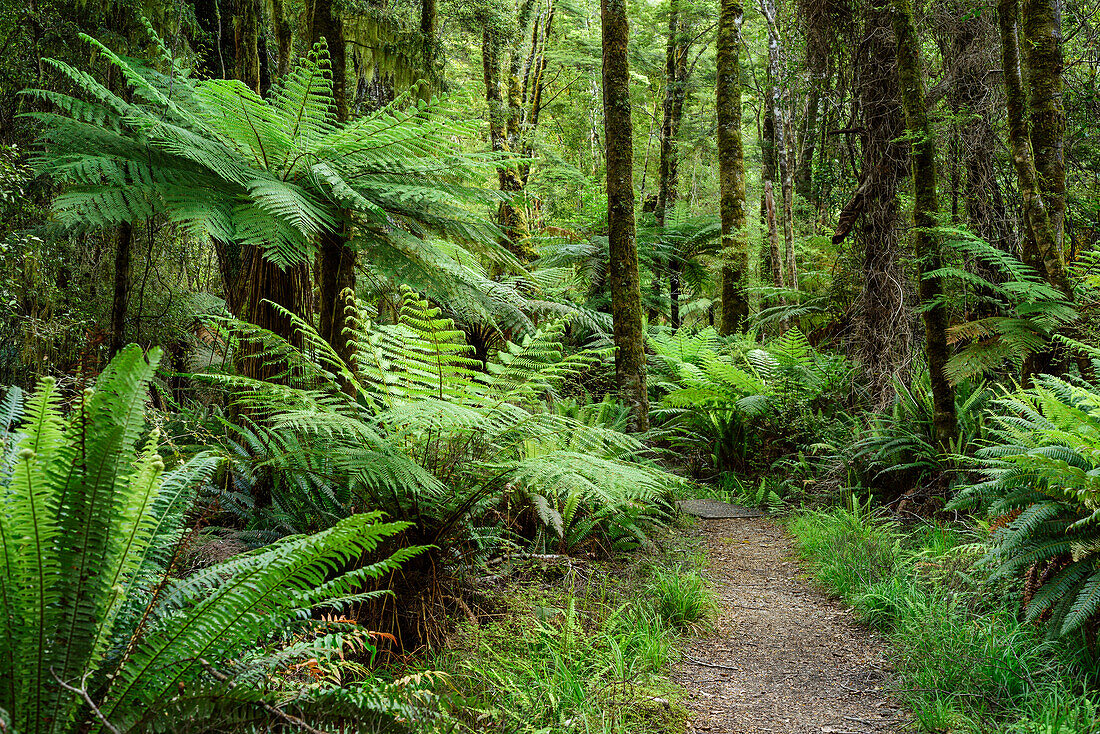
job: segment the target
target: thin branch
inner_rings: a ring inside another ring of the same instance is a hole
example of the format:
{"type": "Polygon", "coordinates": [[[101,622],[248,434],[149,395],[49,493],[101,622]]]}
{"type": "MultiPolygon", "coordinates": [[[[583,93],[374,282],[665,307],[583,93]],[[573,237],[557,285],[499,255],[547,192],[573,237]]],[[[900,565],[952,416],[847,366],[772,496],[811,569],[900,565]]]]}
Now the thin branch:
{"type": "Polygon", "coordinates": [[[118,728],[111,724],[96,705],[86,690],[86,681],[89,674],[86,672],[81,681],[81,687],[77,688],[66,683],[56,674],[51,665],[50,671],[51,675],[58,684],[64,689],[73,693],[80,695],[95,715],[108,730],[113,734],[121,734],[118,728]]]}

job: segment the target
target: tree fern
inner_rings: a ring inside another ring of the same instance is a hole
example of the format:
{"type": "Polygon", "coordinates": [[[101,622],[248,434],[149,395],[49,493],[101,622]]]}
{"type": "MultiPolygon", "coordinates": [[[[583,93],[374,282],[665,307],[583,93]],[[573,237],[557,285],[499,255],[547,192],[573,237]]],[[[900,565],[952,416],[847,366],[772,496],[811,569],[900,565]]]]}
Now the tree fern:
{"type": "Polygon", "coordinates": [[[1013,256],[1001,251],[964,230],[947,229],[949,245],[958,252],[985,264],[997,271],[1002,280],[994,282],[964,269],[948,267],[924,275],[929,278],[953,278],[978,289],[993,298],[999,314],[957,324],[948,330],[952,341],[963,346],[947,361],[947,374],[954,383],[977,378],[1008,363],[1019,365],[1026,356],[1045,349],[1056,332],[1077,320],[1078,314],[1066,297],[1032,269],[1013,256]]]}
{"type": "MultiPolygon", "coordinates": [[[[507,342],[484,363],[475,359],[453,323],[412,291],[406,289],[397,324],[377,324],[367,312],[355,311],[348,323],[358,348],[353,365],[343,364],[306,323],[299,321],[301,350],[243,323],[225,323],[241,339],[260,339],[280,355],[289,353],[290,370],[308,378],[273,385],[231,376],[206,376],[231,390],[242,405],[269,418],[272,431],[293,439],[279,442],[295,452],[274,459],[283,472],[326,472],[342,504],[379,509],[414,524],[411,534],[425,542],[467,546],[487,513],[506,497],[534,508],[557,508],[569,492],[583,500],[579,513],[588,517],[602,508],[614,508],[597,523],[599,532],[607,531],[617,510],[638,504],[637,522],[660,521],[660,514],[646,514],[678,480],[654,467],[648,448],[625,433],[550,412],[546,407],[565,381],[595,364],[604,353],[590,350],[565,357],[560,342],[563,326],[552,322],[514,342],[507,342]]],[[[554,514],[545,511],[537,515],[560,537],[554,514]]],[[[290,507],[291,497],[275,499],[280,508],[290,507]]]]}
{"type": "Polygon", "coordinates": [[[64,187],[53,206],[63,224],[78,230],[108,226],[161,214],[199,239],[262,248],[266,258],[283,268],[313,258],[322,233],[344,232],[376,277],[412,284],[444,302],[459,301],[477,318],[496,315],[528,326],[515,296],[488,278],[487,269],[523,272],[500,242],[500,233],[484,213],[498,203],[499,194],[476,185],[493,171],[494,158],[464,152],[460,141],[479,135],[476,128],[459,121],[445,102],[401,99],[383,110],[341,125],[335,119],[327,51],[322,44],[280,81],[266,100],[238,80],[197,80],[171,60],[154,34],[151,44],[164,55],[155,68],[120,56],[95,39],[81,36],[124,79],[131,95],[116,93],[90,75],[55,59],[45,62],[70,81],[74,95],[42,90],[26,92],[54,111],[29,113],[44,124],[43,150],[37,159],[38,168],[64,187]]]}

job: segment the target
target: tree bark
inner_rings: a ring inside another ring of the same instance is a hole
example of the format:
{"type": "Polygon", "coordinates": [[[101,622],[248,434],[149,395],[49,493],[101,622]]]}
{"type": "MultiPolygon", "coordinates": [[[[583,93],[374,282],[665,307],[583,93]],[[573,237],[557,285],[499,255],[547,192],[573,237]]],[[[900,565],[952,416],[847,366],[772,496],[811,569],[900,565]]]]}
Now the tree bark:
{"type": "Polygon", "coordinates": [[[789,117],[784,112],[784,95],[779,81],[780,47],[781,43],[774,0],[760,0],[760,9],[768,25],[769,48],[768,74],[771,85],[771,115],[773,119],[775,140],[775,157],[783,202],[783,217],[785,256],[785,266],[787,277],[787,287],[793,290],[798,290],[797,269],[794,247],[793,218],[793,184],[788,153],[788,135],[789,117]]]}
{"type": "Polygon", "coordinates": [[[497,215],[498,222],[505,236],[503,244],[521,262],[528,262],[536,254],[523,244],[526,225],[522,214],[511,198],[524,188],[512,165],[506,164],[505,155],[510,151],[509,142],[510,107],[501,92],[501,56],[503,42],[487,24],[483,30],[482,49],[482,70],[489,116],[489,136],[492,149],[500,158],[497,164],[499,190],[508,196],[499,205],[497,215]]]}
{"type": "Polygon", "coordinates": [[[1018,0],[998,0],[998,21],[1002,50],[1002,66],[1007,99],[1009,140],[1028,231],[1036,249],[1031,258],[1034,263],[1042,267],[1050,283],[1072,300],[1072,288],[1065,270],[1062,252],[1057,239],[1056,230],[1042,196],[1028,126],[1020,55],[1018,9],[1018,0]]]}
{"type": "Polygon", "coordinates": [[[345,122],[349,116],[349,110],[347,94],[347,59],[346,44],[342,19],[339,14],[334,12],[332,0],[312,0],[313,13],[310,22],[311,44],[316,44],[323,39],[327,45],[331,67],[333,94],[338,119],[345,122]]]}
{"type": "MultiPolygon", "coordinates": [[[[1057,228],[1047,208],[1041,188],[1032,138],[1029,134],[1026,97],[1024,91],[1019,36],[1019,0],[999,0],[997,7],[999,35],[1001,40],[1002,66],[1007,102],[1009,141],[1028,234],[1023,238],[1022,259],[1042,274],[1072,302],[1074,296],[1072,285],[1066,272],[1057,228]]],[[[1028,355],[1025,359],[1022,372],[1022,380],[1025,386],[1030,385],[1032,376],[1037,373],[1057,373],[1062,370],[1050,348],[1028,355]]],[[[1047,151],[1047,164],[1051,163],[1052,152],[1047,151]]]]}
{"type": "Polygon", "coordinates": [[[746,233],[744,152],[741,131],[742,120],[739,51],[743,7],[740,0],[721,0],[717,42],[717,73],[716,96],[718,157],[720,186],[720,209],[724,263],[721,272],[722,285],[720,330],[725,335],[744,328],[749,309],[743,285],[746,275],[748,258],[746,233]]]}
{"type": "Polygon", "coordinates": [[[424,77],[434,86],[438,85],[441,69],[439,68],[438,15],[437,0],[421,0],[420,28],[422,48],[422,60],[424,67],[424,77]]]}
{"type": "Polygon", "coordinates": [[[111,318],[111,339],[109,356],[114,357],[125,345],[125,328],[128,313],[133,232],[131,223],[124,222],[119,225],[117,237],[114,270],[114,282],[111,318]]]}
{"type": "Polygon", "coordinates": [[[632,409],[632,430],[643,431],[648,429],[648,401],[640,287],[635,236],[633,172],[633,149],[631,109],[629,93],[628,41],[629,35],[626,0],[601,0],[603,103],[604,107],[611,293],[614,341],[616,346],[616,375],[620,396],[632,409]]]}
{"type": "Polygon", "coordinates": [[[927,275],[943,267],[942,249],[937,229],[938,205],[935,160],[935,136],[927,114],[919,39],[914,24],[909,0],[893,0],[894,28],[897,47],[897,61],[900,92],[911,140],[911,162],[914,196],[914,248],[918,267],[919,291],[923,308],[926,355],[929,369],[934,411],[933,432],[941,453],[950,452],[957,435],[957,422],[953,389],[946,376],[945,367],[948,359],[947,316],[940,278],[927,275]]]}
{"type": "Polygon", "coordinates": [[[262,13],[257,0],[238,0],[239,12],[235,19],[236,66],[235,77],[244,83],[256,93],[260,93],[260,27],[262,13]]]}
{"type": "Polygon", "coordinates": [[[774,193],[774,188],[771,180],[764,180],[764,195],[762,199],[765,209],[765,215],[767,231],[767,248],[769,252],[770,267],[773,285],[777,288],[783,288],[783,271],[779,248],[779,241],[774,193]]]}
{"type": "MultiPolygon", "coordinates": [[[[765,186],[774,183],[776,179],[775,168],[775,149],[774,120],[769,109],[763,116],[760,144],[762,161],[761,174],[761,179],[765,186]]],[[[774,266],[778,265],[782,273],[782,260],[773,261],[771,250],[766,239],[769,231],[769,216],[766,197],[761,196],[759,206],[759,216],[762,239],[761,256],[764,271],[771,272],[774,266]]],[[[783,287],[782,274],[775,285],[778,289],[783,287]]],[[[778,257],[778,248],[775,253],[778,257]]]]}
{"type": "Polygon", "coordinates": [[[820,124],[821,102],[827,74],[828,48],[821,32],[811,28],[807,42],[807,67],[810,78],[806,111],[801,138],[801,154],[798,162],[795,189],[799,196],[808,201],[813,200],[813,167],[816,144],[816,138],[820,124]]]}
{"type": "Polygon", "coordinates": [[[1065,185],[1064,140],[1066,121],[1062,92],[1063,53],[1061,19],[1061,0],[1022,0],[1022,26],[1027,74],[1030,134],[1039,186],[1051,223],[1054,239],[1059,251],[1063,251],[1065,220],[1065,185]]]}
{"type": "MultiPolygon", "coordinates": [[[[665,66],[666,88],[663,102],[660,147],[659,180],[656,206],[654,211],[659,235],[663,235],[668,208],[675,206],[678,195],[678,154],[675,143],[682,117],[688,70],[686,60],[688,49],[680,19],[679,0],[671,0],[665,66]]],[[[680,280],[680,267],[678,258],[675,253],[668,262],[670,301],[670,323],[673,328],[679,328],[681,322],[679,310],[680,280]]],[[[655,288],[659,293],[659,284],[655,288]]],[[[655,274],[655,281],[660,282],[655,274]]]]}
{"type": "Polygon", "coordinates": [[[277,45],[277,77],[282,78],[289,72],[293,53],[293,29],[286,8],[286,0],[272,0],[272,11],[274,28],[277,45]]]}
{"type": "Polygon", "coordinates": [[[895,399],[894,379],[905,381],[911,354],[910,345],[914,337],[906,276],[900,259],[898,183],[906,171],[905,119],[899,98],[895,41],[888,9],[870,7],[861,34],[865,40],[855,54],[854,123],[858,122],[862,164],[860,173],[861,183],[841,219],[850,227],[858,218],[857,241],[862,259],[861,288],[855,314],[855,322],[849,350],[861,367],[876,408],[885,410],[895,399]]]}

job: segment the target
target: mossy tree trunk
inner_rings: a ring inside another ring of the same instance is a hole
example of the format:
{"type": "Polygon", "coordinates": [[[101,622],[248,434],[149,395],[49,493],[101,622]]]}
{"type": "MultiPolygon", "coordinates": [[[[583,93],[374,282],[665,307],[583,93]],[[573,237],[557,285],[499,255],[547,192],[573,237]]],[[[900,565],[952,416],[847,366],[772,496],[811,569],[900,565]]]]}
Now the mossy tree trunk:
{"type": "Polygon", "coordinates": [[[998,23],[1001,40],[1003,77],[1005,86],[1010,148],[1029,234],[1035,245],[1034,262],[1044,270],[1049,281],[1068,296],[1072,295],[1055,229],[1041,192],[1029,130],[1019,42],[1019,13],[1018,0],[998,0],[998,23]]]}
{"type": "MultiPolygon", "coordinates": [[[[685,37],[678,0],[671,0],[670,4],[665,69],[665,94],[662,107],[662,123],[660,135],[659,172],[657,199],[654,211],[658,233],[664,232],[668,210],[674,208],[678,195],[678,153],[675,143],[682,118],[688,69],[687,63],[688,44],[685,37]]],[[[680,269],[677,257],[674,253],[667,263],[669,281],[670,323],[673,328],[678,328],[681,322],[679,310],[680,280],[680,269]]],[[[655,291],[660,294],[659,278],[655,276],[655,291]]]]}
{"type": "Polygon", "coordinates": [[[1056,245],[1062,251],[1065,225],[1065,181],[1064,142],[1066,119],[1063,103],[1062,74],[1064,65],[1061,20],[1061,0],[1022,0],[1022,22],[1028,90],[1028,115],[1030,123],[1030,134],[1039,185],[1050,220],[1056,245]]]}
{"type": "Polygon", "coordinates": [[[507,153],[511,150],[509,144],[509,129],[514,126],[511,108],[511,94],[506,98],[501,90],[502,55],[507,39],[501,38],[499,29],[487,23],[483,29],[482,48],[482,71],[489,117],[489,137],[492,150],[501,158],[497,169],[499,190],[507,196],[498,206],[497,221],[505,235],[503,245],[522,262],[530,260],[535,254],[524,246],[526,223],[523,214],[515,204],[514,198],[524,187],[514,168],[505,163],[507,153]]]}
{"type": "MultiPolygon", "coordinates": [[[[1027,229],[1022,248],[1023,260],[1041,273],[1071,301],[1073,290],[1064,266],[1063,255],[1057,228],[1050,215],[1041,188],[1032,137],[1029,133],[1027,100],[1025,93],[1020,49],[1019,6],[1018,0],[999,0],[997,7],[1003,74],[1006,96],[1009,142],[1027,229]]],[[[1028,356],[1023,366],[1023,381],[1026,386],[1035,373],[1055,373],[1061,370],[1051,350],[1043,350],[1028,356]]]]}
{"type": "Polygon", "coordinates": [[[258,0],[238,0],[238,12],[234,20],[236,54],[235,77],[244,83],[255,92],[260,93],[261,89],[260,57],[261,39],[260,26],[263,16],[258,0]]]}
{"type": "Polygon", "coordinates": [[[610,276],[614,341],[616,346],[616,377],[620,396],[632,409],[632,429],[642,432],[648,428],[648,401],[639,273],[635,236],[632,121],[629,92],[628,39],[629,34],[626,0],[601,0],[603,102],[605,126],[604,134],[607,182],[610,276]]]}
{"type": "Polygon", "coordinates": [[[277,76],[281,78],[289,72],[292,60],[293,50],[293,29],[290,15],[287,9],[288,0],[272,0],[272,14],[277,47],[277,76]]]}
{"type": "Polygon", "coordinates": [[[947,315],[940,278],[928,275],[943,267],[941,239],[937,231],[938,203],[937,193],[935,136],[927,112],[919,38],[916,31],[909,0],[892,0],[900,93],[911,141],[911,164],[914,195],[914,249],[918,266],[919,294],[922,301],[926,354],[930,376],[934,412],[933,419],[933,433],[941,451],[949,452],[958,433],[953,389],[944,372],[948,358],[947,315]]]}
{"type": "Polygon", "coordinates": [[[721,0],[717,40],[717,82],[716,86],[717,130],[723,265],[721,271],[721,333],[730,334],[743,328],[748,314],[748,303],[744,288],[748,259],[746,233],[744,152],[741,131],[742,120],[739,51],[743,7],[740,0],[721,0]]]}

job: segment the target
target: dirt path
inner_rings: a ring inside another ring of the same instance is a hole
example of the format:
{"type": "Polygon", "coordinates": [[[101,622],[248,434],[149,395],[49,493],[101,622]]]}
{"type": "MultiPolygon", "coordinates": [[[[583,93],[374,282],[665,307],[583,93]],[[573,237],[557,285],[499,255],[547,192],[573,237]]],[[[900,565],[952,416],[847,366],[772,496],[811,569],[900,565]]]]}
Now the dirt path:
{"type": "Polygon", "coordinates": [[[693,638],[674,677],[688,692],[687,704],[691,713],[687,732],[805,734],[873,734],[896,731],[905,721],[904,712],[881,691],[888,677],[884,643],[853,621],[843,607],[831,601],[804,579],[788,536],[768,519],[699,520],[695,531],[700,535],[709,563],[705,573],[713,583],[721,604],[711,634],[693,638]]]}

